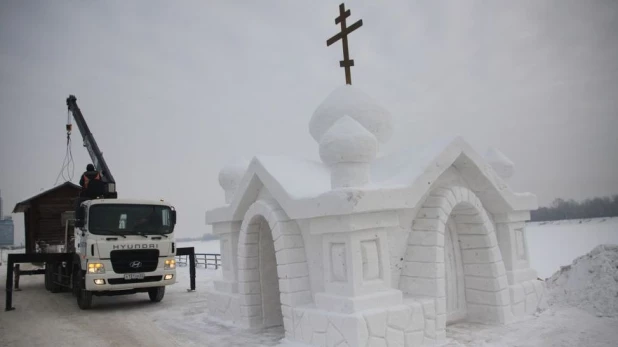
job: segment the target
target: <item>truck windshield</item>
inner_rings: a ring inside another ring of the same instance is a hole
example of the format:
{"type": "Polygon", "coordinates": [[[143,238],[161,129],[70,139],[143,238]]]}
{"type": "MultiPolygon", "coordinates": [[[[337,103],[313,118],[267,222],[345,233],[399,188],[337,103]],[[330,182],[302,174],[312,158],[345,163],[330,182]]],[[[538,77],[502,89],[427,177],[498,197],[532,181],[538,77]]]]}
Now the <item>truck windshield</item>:
{"type": "Polygon", "coordinates": [[[88,219],[88,230],[94,234],[111,235],[125,235],[168,234],[173,232],[174,226],[172,225],[171,210],[169,207],[157,205],[117,204],[97,204],[90,207],[88,219]]]}

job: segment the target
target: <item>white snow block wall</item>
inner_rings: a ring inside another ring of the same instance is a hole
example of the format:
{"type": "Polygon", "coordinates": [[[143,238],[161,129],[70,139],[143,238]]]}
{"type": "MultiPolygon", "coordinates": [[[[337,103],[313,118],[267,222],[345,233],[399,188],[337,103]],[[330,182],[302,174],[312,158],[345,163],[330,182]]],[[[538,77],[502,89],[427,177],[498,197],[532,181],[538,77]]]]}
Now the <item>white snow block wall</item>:
{"type": "Polygon", "coordinates": [[[512,192],[505,181],[514,173],[514,164],[495,149],[489,151],[487,159],[481,157],[460,138],[382,158],[376,158],[379,144],[388,141],[392,131],[391,116],[367,95],[350,85],[335,90],[315,112],[310,122],[310,132],[318,144],[321,164],[294,158],[255,157],[251,162],[241,160],[225,167],[219,177],[227,205],[207,211],[206,219],[221,240],[222,278],[217,279],[208,297],[208,310],[212,316],[249,328],[265,328],[283,325],[287,339],[317,346],[408,346],[439,345],[444,342],[446,325],[461,321],[507,324],[517,317],[531,314],[545,305],[545,285],[529,267],[525,228],[530,209],[536,209],[536,196],[512,192]]]}

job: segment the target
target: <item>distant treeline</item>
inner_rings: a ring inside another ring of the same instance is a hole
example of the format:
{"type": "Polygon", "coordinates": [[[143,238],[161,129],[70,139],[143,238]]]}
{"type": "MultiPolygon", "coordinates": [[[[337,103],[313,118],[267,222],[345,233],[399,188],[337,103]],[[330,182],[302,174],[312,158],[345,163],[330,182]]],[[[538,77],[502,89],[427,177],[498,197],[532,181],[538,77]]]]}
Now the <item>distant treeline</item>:
{"type": "Polygon", "coordinates": [[[217,235],[211,234],[205,234],[201,237],[187,238],[176,238],[176,241],[179,242],[186,242],[199,241],[203,241],[218,240],[219,239],[217,235]]]}
{"type": "Polygon", "coordinates": [[[531,212],[531,221],[551,221],[573,219],[583,219],[605,217],[614,217],[618,216],[618,195],[614,195],[610,197],[598,197],[591,199],[587,199],[581,202],[577,202],[572,199],[569,200],[559,199],[554,200],[550,207],[542,207],[537,210],[531,212]]]}

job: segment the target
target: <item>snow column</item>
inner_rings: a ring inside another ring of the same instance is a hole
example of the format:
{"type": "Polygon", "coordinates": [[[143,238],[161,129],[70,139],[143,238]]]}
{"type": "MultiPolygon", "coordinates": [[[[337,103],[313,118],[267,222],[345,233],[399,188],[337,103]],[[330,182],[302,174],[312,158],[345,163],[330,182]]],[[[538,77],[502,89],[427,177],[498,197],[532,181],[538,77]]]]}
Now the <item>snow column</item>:
{"type": "MultiPolygon", "coordinates": [[[[213,309],[218,303],[220,307],[214,310],[217,315],[224,319],[235,320],[238,316],[238,303],[233,302],[235,296],[238,292],[237,255],[239,235],[242,221],[231,221],[227,222],[213,223],[213,234],[219,235],[222,269],[222,280],[214,280],[214,286],[216,291],[220,297],[212,297],[213,309]]],[[[225,166],[219,173],[219,182],[225,193],[225,198],[226,204],[231,204],[235,196],[235,193],[247,169],[249,162],[243,158],[225,166]]]]}
{"type": "MultiPolygon", "coordinates": [[[[544,282],[537,280],[537,272],[530,267],[528,246],[526,235],[526,221],[530,220],[530,211],[511,211],[494,215],[494,219],[498,241],[504,262],[509,285],[511,310],[515,318],[534,313],[539,308],[544,308],[546,304],[545,299],[545,290],[544,282]]],[[[515,171],[513,162],[497,149],[491,147],[484,157],[504,183],[508,183],[515,171]]]]}
{"type": "MultiPolygon", "coordinates": [[[[303,312],[303,308],[295,309],[298,316],[321,316],[314,321],[325,322],[323,326],[311,323],[311,319],[301,321],[301,334],[294,334],[304,342],[317,343],[310,340],[311,336],[325,336],[327,345],[366,346],[370,338],[365,316],[381,325],[408,309],[402,302],[402,292],[391,287],[391,276],[387,234],[400,226],[396,211],[380,211],[368,213],[351,213],[347,215],[322,216],[308,220],[310,233],[321,237],[324,290],[315,294],[316,311],[303,312]]],[[[331,171],[331,189],[345,193],[349,201],[362,197],[362,191],[370,182],[370,164],[377,157],[378,143],[389,140],[392,131],[390,115],[368,96],[350,85],[345,85],[332,92],[314,113],[309,125],[310,133],[319,145],[320,157],[331,171]]],[[[380,339],[395,346],[398,334],[380,339]]]]}
{"type": "MultiPolygon", "coordinates": [[[[500,248],[507,273],[509,285],[513,285],[520,282],[536,279],[536,272],[530,268],[528,254],[528,250],[525,233],[525,222],[530,219],[530,211],[510,211],[508,212],[494,215],[494,221],[496,225],[496,231],[500,248]]],[[[496,148],[490,148],[485,155],[485,159],[504,183],[508,184],[509,179],[513,176],[515,170],[514,163],[496,148]]]]}

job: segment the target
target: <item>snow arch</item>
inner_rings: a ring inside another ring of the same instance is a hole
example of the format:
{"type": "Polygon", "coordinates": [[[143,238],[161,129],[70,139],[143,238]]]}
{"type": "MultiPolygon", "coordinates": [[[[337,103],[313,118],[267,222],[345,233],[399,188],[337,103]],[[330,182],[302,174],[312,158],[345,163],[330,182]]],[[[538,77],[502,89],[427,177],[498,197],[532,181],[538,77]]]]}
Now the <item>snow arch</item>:
{"type": "Polygon", "coordinates": [[[238,286],[240,301],[241,320],[248,326],[254,328],[266,328],[283,324],[287,334],[292,331],[292,308],[313,301],[309,287],[309,274],[306,260],[304,243],[297,223],[289,219],[285,213],[275,202],[257,201],[251,205],[245,214],[240,230],[238,245],[238,286]]]}
{"type": "Polygon", "coordinates": [[[399,287],[404,293],[414,296],[434,297],[436,307],[436,331],[445,330],[447,319],[447,301],[464,300],[465,307],[463,312],[468,320],[480,322],[507,322],[509,309],[510,299],[506,271],[494,226],[480,199],[469,189],[459,186],[451,186],[432,190],[416,216],[409,236],[404,265],[399,287]],[[455,291],[447,291],[447,265],[444,260],[450,251],[444,247],[452,246],[455,258],[459,258],[459,270],[452,273],[451,282],[460,280],[460,287],[455,291]]]}

